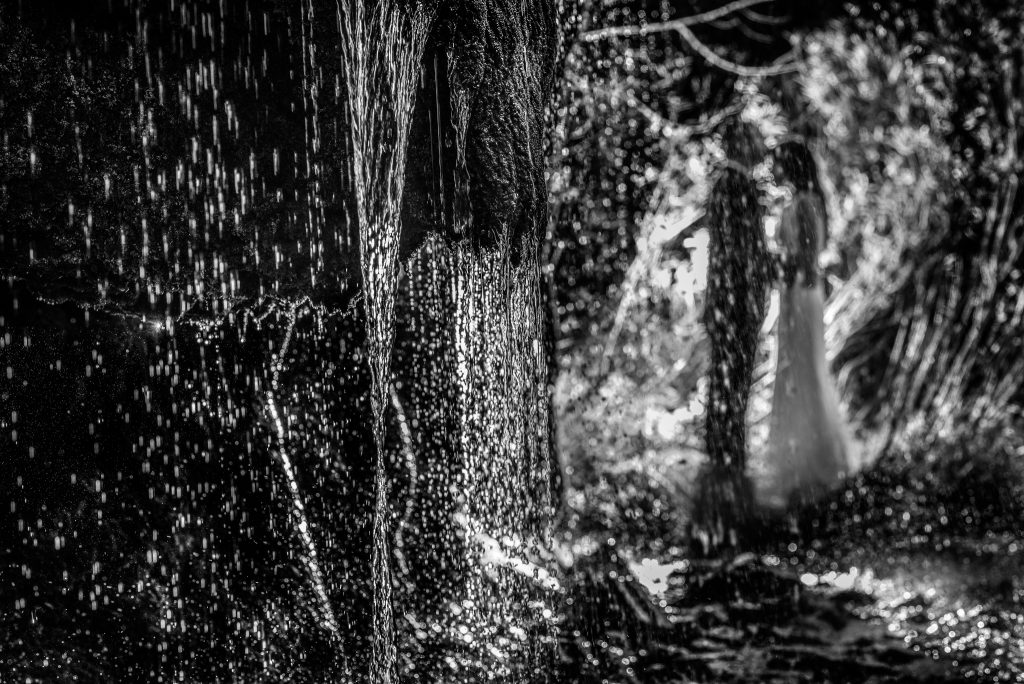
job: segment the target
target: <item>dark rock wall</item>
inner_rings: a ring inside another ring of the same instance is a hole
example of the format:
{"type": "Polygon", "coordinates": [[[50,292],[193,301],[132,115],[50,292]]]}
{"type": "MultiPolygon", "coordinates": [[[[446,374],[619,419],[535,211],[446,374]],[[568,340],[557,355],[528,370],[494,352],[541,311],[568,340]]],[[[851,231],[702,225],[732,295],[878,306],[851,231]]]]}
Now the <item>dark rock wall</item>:
{"type": "MultiPolygon", "coordinates": [[[[308,295],[327,300],[350,287],[358,248],[351,212],[348,145],[334,3],[285,3],[257,0],[242,3],[62,2],[47,0],[2,9],[0,64],[0,270],[49,298],[174,314],[198,301],[251,299],[265,294],[291,297],[308,295]]],[[[553,83],[557,31],[555,3],[547,0],[523,4],[516,2],[440,2],[419,92],[408,167],[403,252],[407,255],[429,229],[487,244],[542,226],[546,215],[543,170],[544,116],[553,83]]]]}

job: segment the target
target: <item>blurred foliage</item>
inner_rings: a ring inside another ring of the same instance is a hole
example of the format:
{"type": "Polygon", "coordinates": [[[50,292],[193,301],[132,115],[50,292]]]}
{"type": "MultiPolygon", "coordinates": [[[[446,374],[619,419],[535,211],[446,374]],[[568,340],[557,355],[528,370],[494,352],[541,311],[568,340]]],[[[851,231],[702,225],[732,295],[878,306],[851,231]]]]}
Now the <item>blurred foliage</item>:
{"type": "Polygon", "coordinates": [[[893,34],[881,29],[821,44],[810,52],[809,97],[825,118],[830,174],[835,180],[840,249],[859,254],[861,262],[844,292],[832,300],[830,341],[849,399],[858,407],[861,419],[887,431],[889,439],[899,439],[914,420],[950,426],[961,421],[988,422],[1016,418],[1020,396],[1016,384],[1006,380],[1021,373],[1021,239],[1024,235],[1024,207],[1017,191],[1021,170],[1018,130],[1020,116],[1020,64],[1020,10],[967,2],[968,7],[940,3],[933,13],[920,15],[918,23],[892,22],[893,34]]]}

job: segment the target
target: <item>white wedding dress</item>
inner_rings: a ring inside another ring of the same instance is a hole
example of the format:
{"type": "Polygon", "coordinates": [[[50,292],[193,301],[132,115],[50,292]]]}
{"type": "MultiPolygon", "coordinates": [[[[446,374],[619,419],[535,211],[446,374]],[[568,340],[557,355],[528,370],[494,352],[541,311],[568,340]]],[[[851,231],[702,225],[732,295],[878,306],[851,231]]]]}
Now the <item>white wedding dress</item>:
{"type": "Polygon", "coordinates": [[[778,331],[778,353],[767,454],[768,484],[762,493],[766,503],[780,507],[796,502],[813,500],[838,485],[852,469],[851,444],[840,410],[837,394],[827,367],[824,340],[824,289],[817,271],[817,259],[823,246],[825,214],[821,199],[809,191],[798,194],[784,211],[779,228],[779,242],[790,264],[803,264],[805,268],[790,266],[780,293],[778,331]]]}

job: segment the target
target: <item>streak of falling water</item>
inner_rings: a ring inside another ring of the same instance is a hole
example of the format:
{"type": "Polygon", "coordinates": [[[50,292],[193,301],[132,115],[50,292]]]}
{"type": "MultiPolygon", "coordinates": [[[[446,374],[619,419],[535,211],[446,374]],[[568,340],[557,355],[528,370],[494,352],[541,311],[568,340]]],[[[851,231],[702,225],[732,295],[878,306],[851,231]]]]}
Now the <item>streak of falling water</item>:
{"type": "Polygon", "coordinates": [[[390,393],[391,403],[396,415],[399,431],[403,458],[408,472],[408,490],[405,497],[406,501],[405,509],[395,531],[395,553],[399,566],[400,573],[404,576],[409,576],[409,570],[405,559],[403,538],[405,530],[409,527],[417,494],[419,474],[413,436],[399,396],[392,385],[390,393]]]}
{"type": "Polygon", "coordinates": [[[524,682],[545,681],[551,642],[550,623],[553,581],[539,561],[549,529],[551,494],[548,486],[547,393],[536,243],[525,239],[520,262],[513,265],[509,248],[481,249],[466,243],[452,245],[430,238],[410,262],[407,298],[403,303],[413,315],[400,338],[403,365],[401,395],[416,423],[411,429],[422,459],[417,492],[419,536],[411,538],[413,580],[430,598],[409,600],[419,637],[410,650],[419,651],[408,678],[454,684],[476,684],[483,681],[524,682]],[[453,511],[451,518],[438,520],[437,511],[453,511]],[[430,549],[415,548],[429,539],[430,549]]]}
{"type": "Polygon", "coordinates": [[[289,452],[287,432],[274,394],[279,389],[279,375],[287,357],[295,327],[297,311],[303,303],[291,305],[287,313],[287,329],[279,351],[273,360],[272,365],[271,387],[266,391],[266,401],[272,424],[276,434],[278,445],[278,452],[291,496],[295,523],[306,554],[303,560],[310,577],[320,608],[322,623],[336,638],[340,637],[338,623],[328,596],[317,555],[316,547],[310,531],[304,504],[289,452]]]}
{"type": "Polygon", "coordinates": [[[527,560],[548,535],[551,504],[548,476],[551,461],[545,432],[548,410],[539,285],[539,270],[535,244],[527,238],[522,263],[512,266],[507,243],[495,251],[477,251],[465,244],[455,248],[455,338],[459,392],[458,409],[465,493],[458,519],[479,558],[467,581],[462,619],[470,628],[490,680],[533,682],[543,668],[546,622],[552,613],[542,590],[549,591],[553,588],[547,572],[527,560]]]}
{"type": "Polygon", "coordinates": [[[393,681],[396,656],[393,631],[388,516],[388,484],[383,467],[385,415],[389,401],[390,358],[393,341],[401,203],[408,135],[420,63],[431,19],[419,5],[408,14],[389,2],[376,3],[368,12],[361,0],[338,1],[337,15],[346,84],[363,292],[367,323],[368,353],[372,379],[371,400],[376,448],[375,495],[372,551],[374,628],[371,680],[380,684],[393,681]]]}
{"type": "Polygon", "coordinates": [[[534,469],[546,467],[548,456],[543,431],[545,409],[543,371],[542,324],[540,313],[537,259],[525,258],[520,266],[511,266],[506,249],[476,253],[471,247],[461,245],[456,251],[456,333],[462,449],[467,458],[466,468],[473,476],[470,487],[485,489],[488,495],[482,499],[467,496],[472,516],[488,520],[503,533],[540,532],[550,498],[548,491],[533,480],[534,469]],[[491,481],[495,477],[512,485],[525,487],[539,496],[537,511],[531,509],[491,481]],[[505,468],[509,472],[488,472],[505,468]]]}

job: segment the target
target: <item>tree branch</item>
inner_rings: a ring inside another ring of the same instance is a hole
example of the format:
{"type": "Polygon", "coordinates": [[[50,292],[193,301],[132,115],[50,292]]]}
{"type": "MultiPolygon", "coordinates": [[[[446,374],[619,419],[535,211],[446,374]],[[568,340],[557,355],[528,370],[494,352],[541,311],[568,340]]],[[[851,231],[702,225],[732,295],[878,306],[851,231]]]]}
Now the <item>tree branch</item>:
{"type": "Polygon", "coordinates": [[[728,72],[745,77],[758,77],[778,75],[795,71],[799,64],[795,61],[788,61],[783,63],[761,67],[750,67],[738,64],[717,55],[706,45],[685,25],[680,25],[675,28],[684,40],[711,65],[728,72]]]}
{"type": "Polygon", "coordinates": [[[689,26],[711,22],[756,5],[765,4],[775,0],[736,0],[718,9],[691,16],[664,22],[653,23],[642,26],[628,26],[591,30],[580,35],[583,41],[593,41],[615,36],[626,37],[643,36],[658,32],[675,31],[696,52],[713,66],[721,70],[745,77],[760,77],[778,75],[795,71],[798,64],[793,61],[761,67],[749,67],[731,61],[716,54],[693,33],[689,26]]]}
{"type": "Polygon", "coordinates": [[[735,1],[717,9],[686,17],[663,22],[652,23],[641,26],[626,26],[589,30],[580,35],[581,40],[593,41],[610,37],[623,36],[641,36],[659,32],[678,31],[680,27],[685,27],[712,22],[753,6],[774,2],[774,0],[735,0],[735,1]]]}

